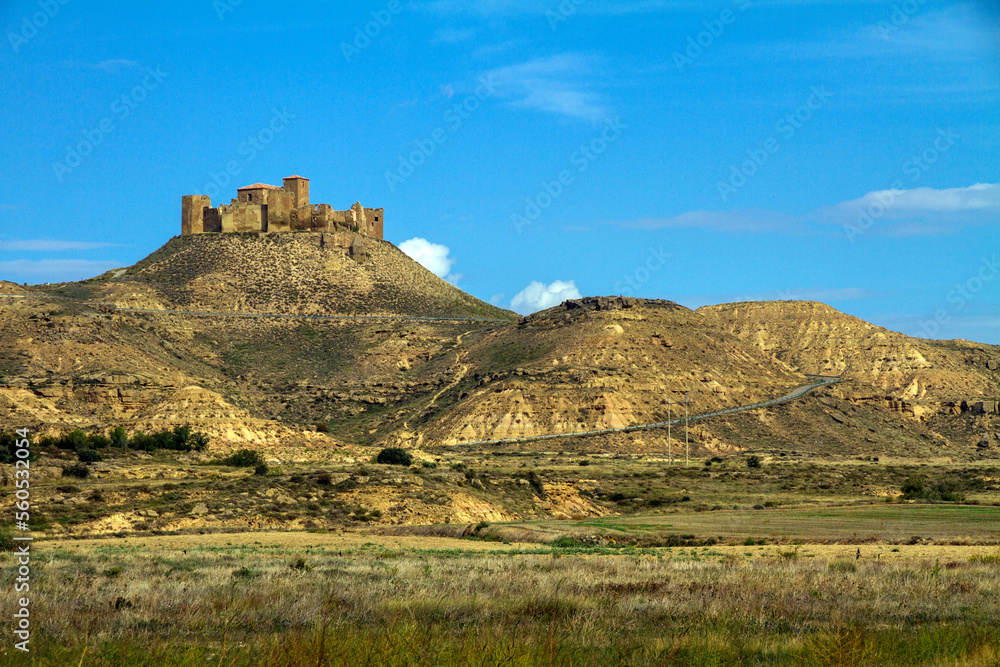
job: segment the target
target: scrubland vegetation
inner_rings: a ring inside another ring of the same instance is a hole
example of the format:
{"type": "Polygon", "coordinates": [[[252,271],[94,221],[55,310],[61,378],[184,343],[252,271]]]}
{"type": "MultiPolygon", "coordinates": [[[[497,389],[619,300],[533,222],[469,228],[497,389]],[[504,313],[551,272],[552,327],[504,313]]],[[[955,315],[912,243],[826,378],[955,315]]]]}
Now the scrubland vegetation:
{"type": "MultiPolygon", "coordinates": [[[[741,547],[593,550],[580,546],[523,548],[506,547],[504,552],[388,546],[372,542],[338,551],[336,547],[290,547],[258,543],[166,548],[140,542],[132,545],[47,547],[37,559],[32,614],[39,622],[33,638],[34,665],[291,665],[729,665],[995,665],[1000,656],[1000,571],[993,553],[942,562],[916,558],[892,561],[830,559],[803,547],[767,552],[741,547]]],[[[6,648],[3,664],[20,664],[21,656],[6,648]]],[[[11,605],[11,574],[4,581],[5,604],[11,605]]]]}

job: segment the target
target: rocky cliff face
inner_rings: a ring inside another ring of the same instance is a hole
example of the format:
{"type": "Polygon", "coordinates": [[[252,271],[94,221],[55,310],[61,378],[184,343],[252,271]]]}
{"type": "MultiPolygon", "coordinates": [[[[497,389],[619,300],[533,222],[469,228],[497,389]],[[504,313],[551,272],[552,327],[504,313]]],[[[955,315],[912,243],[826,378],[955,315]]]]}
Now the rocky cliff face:
{"type": "Polygon", "coordinates": [[[698,312],[735,336],[803,372],[830,375],[840,375],[852,381],[838,388],[841,395],[854,400],[879,402],[889,409],[903,410],[917,417],[942,410],[962,409],[961,405],[996,399],[1000,392],[1000,351],[997,347],[963,341],[936,341],[913,338],[875,326],[817,302],[751,302],[702,307],[698,312]]]}

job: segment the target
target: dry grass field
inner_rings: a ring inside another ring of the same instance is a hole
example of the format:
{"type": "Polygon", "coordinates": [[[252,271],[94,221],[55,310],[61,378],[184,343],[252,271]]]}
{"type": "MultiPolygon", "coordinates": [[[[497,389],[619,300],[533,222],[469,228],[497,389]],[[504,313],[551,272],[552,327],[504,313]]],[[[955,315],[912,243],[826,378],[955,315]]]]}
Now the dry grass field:
{"type": "MultiPolygon", "coordinates": [[[[549,545],[420,536],[379,535],[359,530],[325,534],[297,532],[174,535],[37,543],[33,560],[34,665],[221,665],[729,665],[996,665],[1000,657],[1000,550],[994,546],[865,544],[858,560],[855,546],[842,544],[723,545],[665,548],[582,546],[566,540],[549,545]]],[[[3,585],[3,608],[13,609],[12,575],[6,570],[3,585]]],[[[27,664],[9,646],[3,648],[0,664],[27,664]]]]}

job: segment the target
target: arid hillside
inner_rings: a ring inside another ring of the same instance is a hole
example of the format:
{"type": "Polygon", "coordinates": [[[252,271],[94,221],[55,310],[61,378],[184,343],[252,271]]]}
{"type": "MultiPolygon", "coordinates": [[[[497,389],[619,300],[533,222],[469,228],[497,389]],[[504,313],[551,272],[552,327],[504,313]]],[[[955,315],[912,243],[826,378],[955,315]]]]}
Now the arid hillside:
{"type": "MultiPolygon", "coordinates": [[[[0,411],[8,421],[55,434],[73,428],[106,432],[119,424],[133,433],[188,424],[212,436],[212,448],[351,446],[451,447],[475,442],[636,426],[682,416],[685,397],[692,415],[778,398],[809,382],[806,374],[842,375],[845,381],[787,404],[691,423],[690,444],[697,455],[747,451],[800,451],[823,455],[893,454],[981,456],[997,446],[1000,348],[961,341],[925,341],[887,331],[814,302],[730,303],[692,311],[671,302],[615,297],[578,299],[522,319],[470,296],[422,268],[389,243],[364,239],[364,246],[309,234],[230,234],[176,238],[134,266],[79,283],[41,286],[0,285],[0,320],[0,411]]],[[[667,434],[661,429],[556,441],[546,447],[580,446],[606,452],[656,453],[667,451],[667,434]]]]}
{"type": "Polygon", "coordinates": [[[431,273],[389,242],[338,233],[302,233],[211,234],[175,237],[135,266],[106,274],[79,286],[100,302],[126,308],[297,315],[380,315],[514,319],[514,314],[478,300],[431,273]]]}
{"type": "Polygon", "coordinates": [[[939,341],[914,338],[876,326],[838,311],[822,303],[793,301],[789,302],[747,302],[703,307],[697,311],[726,331],[804,372],[843,376],[851,382],[842,386],[842,395],[872,397],[879,395],[910,402],[926,412],[950,409],[956,401],[973,402],[1000,397],[1000,347],[959,340],[939,341]]]}

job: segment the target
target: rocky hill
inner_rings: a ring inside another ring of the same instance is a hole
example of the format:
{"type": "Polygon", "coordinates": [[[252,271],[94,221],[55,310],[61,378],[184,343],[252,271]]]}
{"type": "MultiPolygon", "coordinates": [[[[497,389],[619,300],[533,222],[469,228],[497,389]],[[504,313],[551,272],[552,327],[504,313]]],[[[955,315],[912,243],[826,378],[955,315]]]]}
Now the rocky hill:
{"type": "Polygon", "coordinates": [[[729,333],[804,372],[842,376],[851,381],[840,388],[841,396],[887,401],[921,414],[929,412],[960,410],[962,401],[971,404],[1000,398],[1000,347],[959,340],[939,341],[914,338],[873,325],[817,302],[790,301],[737,303],[703,307],[697,311],[729,333]]]}
{"type": "Polygon", "coordinates": [[[432,274],[389,242],[337,233],[249,234],[211,234],[175,237],[158,250],[132,267],[108,273],[89,283],[88,288],[99,301],[124,308],[301,315],[383,315],[514,319],[514,314],[481,301],[432,274]]]}
{"type": "MultiPolygon", "coordinates": [[[[692,415],[776,398],[809,381],[804,374],[844,375],[845,382],[792,403],[691,424],[692,448],[699,455],[753,450],[809,452],[814,455],[985,455],[997,446],[1000,348],[961,341],[925,341],[884,330],[815,302],[725,304],[692,311],[671,302],[616,297],[578,299],[522,319],[475,299],[426,271],[389,243],[364,240],[364,246],[303,233],[204,235],[174,239],[137,265],[79,283],[28,287],[3,283],[0,300],[0,414],[9,422],[55,433],[68,428],[150,430],[186,423],[211,435],[215,450],[250,444],[275,451],[395,445],[424,448],[463,446],[479,441],[632,426],[679,416],[686,395],[692,415]],[[281,313],[287,317],[232,317],[225,314],[281,313]],[[353,315],[359,319],[307,319],[308,315],[353,315]],[[473,319],[406,319],[413,316],[473,319]]],[[[565,447],[607,452],[663,453],[668,447],[666,432],[656,430],[522,445],[497,445],[503,449],[565,447]]]]}

